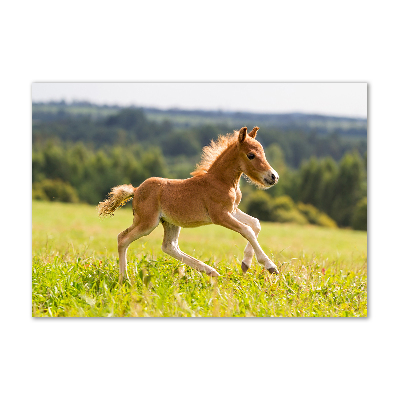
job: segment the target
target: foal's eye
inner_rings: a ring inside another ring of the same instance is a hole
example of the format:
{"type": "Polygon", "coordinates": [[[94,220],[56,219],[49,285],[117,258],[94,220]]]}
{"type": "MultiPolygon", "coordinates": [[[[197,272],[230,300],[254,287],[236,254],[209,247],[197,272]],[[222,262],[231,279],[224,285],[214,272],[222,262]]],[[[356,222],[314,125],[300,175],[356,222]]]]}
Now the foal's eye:
{"type": "Polygon", "coordinates": [[[255,158],[255,155],[252,153],[250,153],[246,156],[249,157],[247,158],[251,160],[255,158]]]}

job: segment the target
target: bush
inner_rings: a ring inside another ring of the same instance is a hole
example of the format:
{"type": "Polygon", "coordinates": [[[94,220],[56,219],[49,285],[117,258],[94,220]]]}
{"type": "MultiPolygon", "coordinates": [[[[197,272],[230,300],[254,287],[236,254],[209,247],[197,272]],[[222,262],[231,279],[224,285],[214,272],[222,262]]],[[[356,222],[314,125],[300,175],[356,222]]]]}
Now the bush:
{"type": "Polygon", "coordinates": [[[34,199],[51,201],[70,202],[75,203],[79,201],[79,199],[76,190],[69,184],[64,182],[59,179],[51,180],[46,178],[44,181],[38,182],[33,183],[32,190],[32,198],[34,199]]]}
{"type": "Polygon", "coordinates": [[[280,208],[282,209],[277,209],[273,214],[273,221],[275,222],[288,223],[293,223],[301,225],[304,225],[308,222],[306,218],[296,209],[287,210],[280,208]]]}
{"type": "Polygon", "coordinates": [[[49,201],[49,199],[45,193],[42,188],[38,183],[34,183],[32,187],[32,199],[35,200],[49,201]]]}
{"type": "Polygon", "coordinates": [[[367,230],[367,198],[365,197],[359,201],[356,206],[354,214],[352,220],[352,228],[356,230],[367,230]]]}
{"type": "Polygon", "coordinates": [[[317,222],[317,225],[332,228],[337,228],[337,225],[335,221],[327,215],[326,214],[321,212],[317,222]]]}
{"type": "Polygon", "coordinates": [[[275,198],[273,202],[273,212],[282,211],[286,211],[288,212],[295,209],[295,205],[293,201],[289,196],[285,195],[284,196],[280,196],[275,198]]]}
{"type": "Polygon", "coordinates": [[[251,193],[246,203],[247,205],[246,212],[252,216],[262,221],[282,222],[282,224],[286,222],[300,224],[307,224],[307,219],[297,210],[293,201],[289,196],[281,196],[274,199],[267,193],[260,191],[251,193]]]}
{"type": "Polygon", "coordinates": [[[312,205],[308,204],[299,203],[298,206],[299,211],[303,214],[309,223],[312,224],[333,228],[337,227],[335,221],[312,205]]]}
{"type": "Polygon", "coordinates": [[[270,195],[264,192],[260,191],[255,191],[247,198],[246,203],[246,212],[252,216],[262,221],[271,221],[272,207],[273,200],[270,195]]]}
{"type": "Polygon", "coordinates": [[[298,207],[299,211],[306,217],[309,223],[313,224],[317,224],[320,212],[317,208],[310,204],[306,204],[299,202],[298,207]]]}
{"type": "Polygon", "coordinates": [[[272,210],[271,211],[270,221],[276,222],[287,223],[294,223],[298,224],[303,225],[307,223],[307,219],[297,210],[295,204],[289,196],[285,195],[284,196],[280,196],[273,199],[271,205],[272,210]]]}

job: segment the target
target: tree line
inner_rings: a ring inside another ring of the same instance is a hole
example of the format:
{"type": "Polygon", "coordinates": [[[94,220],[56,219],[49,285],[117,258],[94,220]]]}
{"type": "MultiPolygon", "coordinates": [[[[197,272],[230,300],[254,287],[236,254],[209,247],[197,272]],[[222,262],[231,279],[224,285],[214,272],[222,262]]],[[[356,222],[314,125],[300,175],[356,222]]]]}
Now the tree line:
{"type": "MultiPolygon", "coordinates": [[[[210,139],[215,139],[220,135],[241,128],[227,123],[220,123],[197,125],[182,127],[166,119],[159,122],[149,119],[142,109],[134,108],[126,108],[113,115],[95,118],[81,114],[74,115],[66,112],[62,109],[56,113],[37,111],[33,112],[33,142],[44,144],[47,140],[52,139],[73,143],[80,142],[97,149],[107,146],[128,146],[134,143],[148,148],[156,145],[160,147],[165,158],[188,157],[196,157],[201,151],[202,147],[210,143],[210,139]]],[[[330,156],[337,162],[349,151],[355,151],[363,155],[367,149],[366,137],[357,137],[342,135],[337,132],[324,135],[317,134],[317,130],[308,131],[293,128],[285,131],[275,128],[260,125],[258,140],[266,147],[277,143],[285,155],[285,161],[291,168],[299,168],[302,161],[314,156],[318,158],[330,156]]],[[[243,119],[243,126],[248,123],[243,119]]]]}
{"type": "Polygon", "coordinates": [[[338,163],[330,157],[318,159],[314,157],[307,161],[303,161],[299,169],[290,169],[285,165],[282,153],[277,145],[273,145],[266,149],[266,154],[270,153],[271,164],[280,174],[280,181],[277,186],[267,192],[257,192],[249,185],[244,188],[250,196],[245,201],[245,209],[262,220],[276,220],[282,222],[291,221],[301,223],[300,214],[307,219],[309,223],[315,223],[319,225],[332,226],[332,221],[327,220],[327,216],[341,227],[351,227],[362,230],[367,230],[367,156],[362,157],[356,152],[347,152],[338,163]],[[278,206],[273,205],[277,202],[278,206]]]}
{"type": "MultiPolygon", "coordinates": [[[[96,108],[96,118],[82,112],[91,104],[74,104],[81,112],[74,114],[62,108],[55,112],[46,111],[45,107],[38,111],[34,109],[32,126],[33,138],[32,166],[33,182],[33,198],[52,201],[78,201],[95,204],[102,200],[113,186],[131,182],[135,187],[149,177],[188,178],[200,159],[201,149],[219,136],[239,128],[228,123],[213,123],[184,125],[168,120],[150,120],[142,109],[134,108],[121,109],[96,108]]],[[[282,222],[311,223],[326,226],[352,227],[356,229],[367,229],[367,177],[366,138],[346,136],[335,133],[321,135],[311,130],[284,130],[261,126],[257,138],[264,147],[267,159],[279,173],[281,178],[278,185],[266,192],[257,190],[243,180],[241,187],[244,194],[241,209],[263,220],[282,222]]]]}
{"type": "MultiPolygon", "coordinates": [[[[279,145],[275,143],[265,148],[267,158],[280,175],[280,184],[266,192],[258,189],[242,180],[241,187],[243,194],[241,209],[262,220],[282,222],[312,223],[324,226],[350,226],[357,229],[366,229],[366,170],[367,160],[355,152],[347,152],[338,163],[331,156],[319,159],[313,157],[307,161],[303,161],[300,168],[294,169],[286,164],[283,151],[279,145]]],[[[175,178],[187,178],[196,165],[184,158],[181,163],[174,163],[164,157],[161,147],[145,147],[140,144],[125,146],[108,146],[98,149],[89,146],[81,142],[72,144],[50,140],[43,143],[34,143],[32,157],[33,199],[74,202],[80,201],[95,205],[104,198],[113,186],[125,183],[130,183],[137,186],[151,176],[175,178]]]]}

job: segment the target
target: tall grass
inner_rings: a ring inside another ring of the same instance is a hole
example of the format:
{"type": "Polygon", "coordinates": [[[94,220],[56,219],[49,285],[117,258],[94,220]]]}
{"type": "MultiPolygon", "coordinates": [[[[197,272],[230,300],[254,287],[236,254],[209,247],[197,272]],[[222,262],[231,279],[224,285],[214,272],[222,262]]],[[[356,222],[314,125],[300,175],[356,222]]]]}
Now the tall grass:
{"type": "Polygon", "coordinates": [[[180,244],[182,250],[212,265],[222,276],[211,278],[192,269],[161,252],[162,228],[157,228],[152,234],[133,243],[128,250],[128,268],[131,284],[119,285],[116,251],[116,235],[132,223],[132,215],[129,208],[120,209],[113,219],[99,220],[94,206],[53,203],[33,202],[32,219],[32,251],[33,255],[32,276],[32,316],[203,316],[286,316],[367,316],[367,245],[365,232],[294,225],[263,223],[259,239],[261,245],[282,272],[276,276],[268,275],[255,260],[247,275],[242,274],[240,264],[246,242],[241,236],[222,227],[214,226],[182,230],[180,244]]]}

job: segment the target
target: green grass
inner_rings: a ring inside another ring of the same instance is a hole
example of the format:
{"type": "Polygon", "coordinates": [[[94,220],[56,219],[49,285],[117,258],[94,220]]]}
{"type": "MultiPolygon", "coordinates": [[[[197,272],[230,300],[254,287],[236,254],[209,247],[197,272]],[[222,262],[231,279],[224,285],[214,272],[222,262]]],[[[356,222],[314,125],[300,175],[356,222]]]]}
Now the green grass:
{"type": "Polygon", "coordinates": [[[254,259],[252,267],[246,275],[242,274],[240,266],[246,241],[238,234],[218,226],[210,226],[181,230],[180,245],[182,250],[211,265],[222,275],[217,278],[211,278],[192,269],[161,252],[162,226],[149,235],[131,244],[128,251],[128,271],[132,284],[118,285],[117,234],[132,223],[132,214],[129,206],[119,210],[112,219],[99,220],[95,206],[39,202],[34,201],[32,207],[32,316],[229,316],[315,316],[367,316],[367,237],[365,232],[285,224],[262,223],[259,241],[264,250],[277,265],[281,272],[278,276],[268,275],[254,259]]]}

